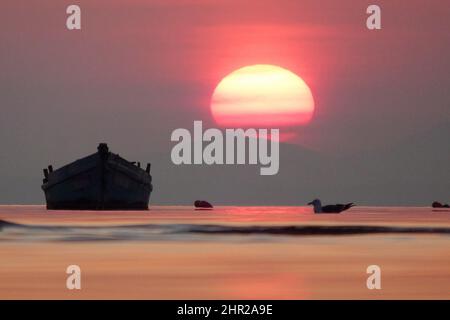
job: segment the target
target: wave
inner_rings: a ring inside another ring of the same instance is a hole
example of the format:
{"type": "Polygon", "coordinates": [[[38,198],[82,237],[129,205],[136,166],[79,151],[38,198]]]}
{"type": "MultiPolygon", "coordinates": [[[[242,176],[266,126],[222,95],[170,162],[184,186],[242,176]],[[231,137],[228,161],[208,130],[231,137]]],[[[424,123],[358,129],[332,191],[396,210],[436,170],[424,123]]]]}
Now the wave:
{"type": "Polygon", "coordinates": [[[435,227],[383,226],[361,225],[341,225],[327,226],[321,225],[257,226],[213,225],[181,224],[150,224],[107,226],[63,226],[18,224],[7,221],[0,220],[0,240],[24,240],[37,238],[43,240],[87,241],[100,240],[158,240],[179,239],[178,236],[189,235],[257,235],[280,236],[334,236],[376,234],[433,234],[450,235],[450,227],[435,227]]]}

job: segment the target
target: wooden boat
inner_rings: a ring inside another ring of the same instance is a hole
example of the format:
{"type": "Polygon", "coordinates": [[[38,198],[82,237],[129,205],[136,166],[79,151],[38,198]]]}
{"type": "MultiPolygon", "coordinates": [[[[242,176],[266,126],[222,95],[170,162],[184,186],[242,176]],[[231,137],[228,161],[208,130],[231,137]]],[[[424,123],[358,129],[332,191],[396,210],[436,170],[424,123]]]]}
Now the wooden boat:
{"type": "Polygon", "coordinates": [[[45,194],[47,209],[54,210],[147,210],[152,188],[152,178],[150,174],[150,164],[147,165],[145,170],[140,167],[140,163],[130,162],[122,158],[118,155],[110,152],[106,143],[100,143],[96,153],[75,161],[56,170],[50,165],[44,171],[44,176],[42,188],[45,194]]]}

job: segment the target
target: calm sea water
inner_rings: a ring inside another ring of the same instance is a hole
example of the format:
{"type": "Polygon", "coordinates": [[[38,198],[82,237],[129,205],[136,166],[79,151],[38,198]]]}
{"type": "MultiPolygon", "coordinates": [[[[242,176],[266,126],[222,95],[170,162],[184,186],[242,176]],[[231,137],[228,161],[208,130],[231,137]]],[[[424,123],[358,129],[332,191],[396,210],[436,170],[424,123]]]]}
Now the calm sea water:
{"type": "Polygon", "coordinates": [[[218,207],[212,210],[196,210],[188,206],[170,207],[153,207],[148,211],[48,211],[42,206],[0,206],[0,241],[184,241],[188,240],[211,241],[234,241],[238,238],[254,241],[269,241],[289,237],[352,236],[367,236],[372,234],[435,235],[450,236],[450,209],[441,209],[402,207],[357,207],[340,214],[313,214],[311,207],[218,207]]]}
{"type": "Polygon", "coordinates": [[[218,207],[210,211],[198,211],[190,207],[151,207],[150,211],[104,212],[82,211],[48,211],[42,206],[0,206],[0,299],[22,298],[31,299],[129,299],[345,299],[449,299],[450,293],[450,211],[427,208],[402,208],[356,207],[337,215],[315,215],[310,207],[218,207]],[[83,273],[83,289],[76,292],[65,289],[66,267],[73,264],[79,265],[83,273]],[[381,267],[382,273],[382,290],[368,290],[366,286],[366,267],[375,264],[381,267]]]}

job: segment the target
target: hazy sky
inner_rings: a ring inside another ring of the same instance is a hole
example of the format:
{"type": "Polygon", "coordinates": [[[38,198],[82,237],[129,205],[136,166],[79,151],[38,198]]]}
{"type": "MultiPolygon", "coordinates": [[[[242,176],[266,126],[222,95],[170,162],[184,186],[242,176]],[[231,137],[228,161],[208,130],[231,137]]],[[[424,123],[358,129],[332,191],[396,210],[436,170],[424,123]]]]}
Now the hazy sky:
{"type": "Polygon", "coordinates": [[[428,205],[434,200],[450,202],[450,4],[445,1],[360,1],[276,0],[272,1],[210,0],[106,1],[15,0],[2,4],[0,14],[0,203],[43,203],[42,168],[50,164],[58,167],[95,151],[98,142],[108,142],[111,149],[128,159],[152,162],[154,188],[151,204],[189,204],[200,197],[218,204],[302,205],[318,196],[325,202],[346,201],[375,205],[428,205]],[[203,120],[205,127],[216,127],[211,115],[209,102],[214,88],[223,77],[237,69],[252,64],[274,64],[290,70],[304,79],[311,89],[316,103],[315,115],[309,125],[296,128],[298,136],[294,143],[281,145],[280,173],[271,177],[261,177],[257,166],[174,166],[170,159],[171,148],[170,133],[177,128],[192,128],[194,120],[203,120]],[[369,4],[379,4],[382,9],[382,31],[369,31],[366,27],[366,9],[369,4]],[[66,30],[66,6],[77,3],[82,9],[82,31],[66,30]]]}

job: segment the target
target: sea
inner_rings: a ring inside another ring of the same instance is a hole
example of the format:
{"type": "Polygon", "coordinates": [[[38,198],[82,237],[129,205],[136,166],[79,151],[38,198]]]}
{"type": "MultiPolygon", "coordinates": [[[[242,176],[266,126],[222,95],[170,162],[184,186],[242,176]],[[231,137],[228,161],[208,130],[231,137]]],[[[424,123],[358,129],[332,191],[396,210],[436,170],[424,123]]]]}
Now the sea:
{"type": "Polygon", "coordinates": [[[148,211],[51,211],[40,205],[1,205],[0,213],[0,299],[293,299],[450,299],[450,209],[436,209],[424,207],[355,207],[340,214],[314,214],[311,207],[297,206],[286,207],[276,206],[271,207],[219,206],[211,210],[197,210],[191,206],[151,206],[148,211]],[[66,286],[68,266],[79,266],[82,276],[82,289],[70,291],[66,286]],[[377,288],[373,286],[375,275],[379,278],[377,288]],[[373,274],[374,266],[379,273],[373,274]]]}

